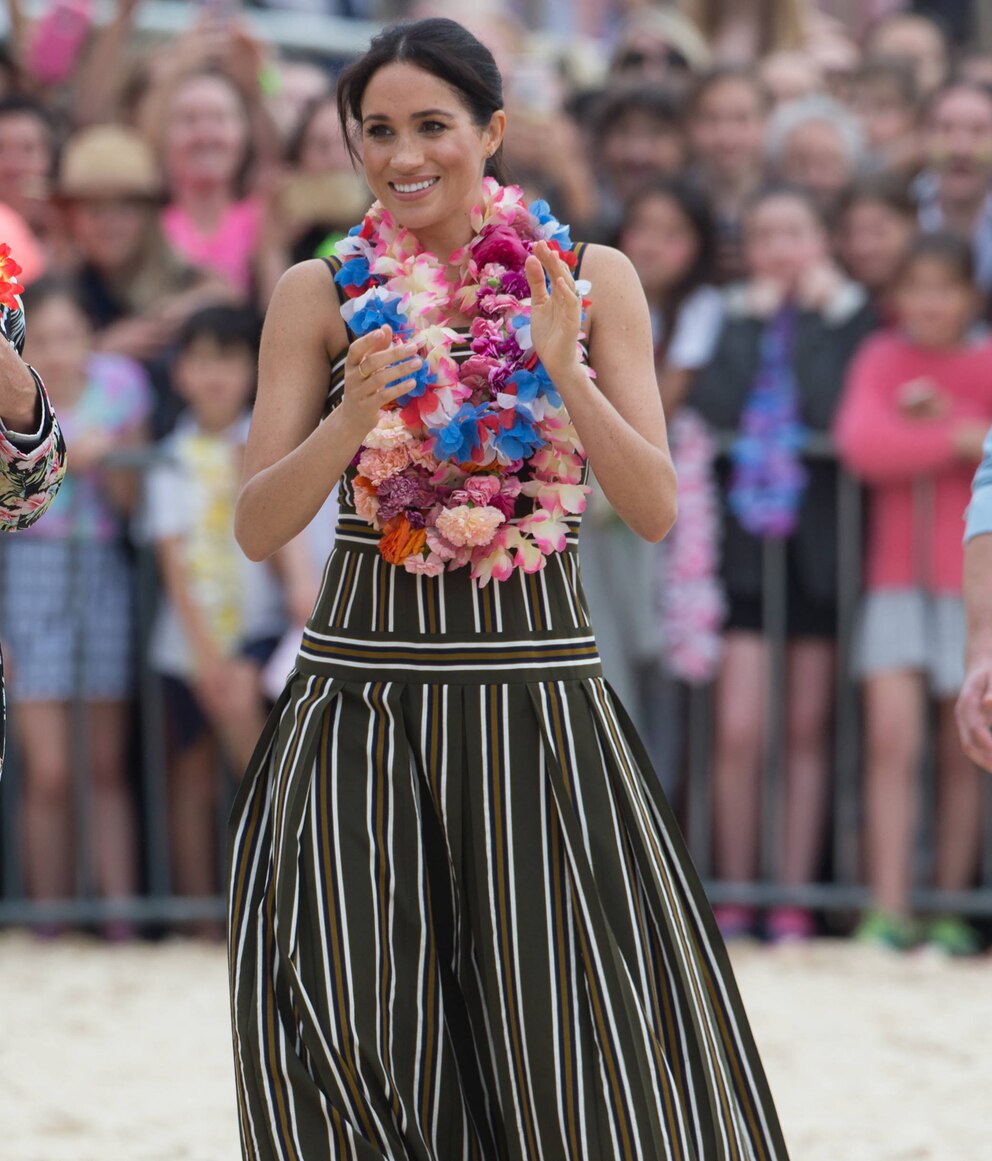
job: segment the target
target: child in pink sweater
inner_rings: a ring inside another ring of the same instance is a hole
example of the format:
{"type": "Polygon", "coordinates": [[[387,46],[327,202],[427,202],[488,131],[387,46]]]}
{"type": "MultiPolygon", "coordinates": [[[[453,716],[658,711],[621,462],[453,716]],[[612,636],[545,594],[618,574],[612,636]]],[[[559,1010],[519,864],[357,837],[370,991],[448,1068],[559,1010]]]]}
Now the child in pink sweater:
{"type": "Polygon", "coordinates": [[[904,950],[922,938],[955,955],[977,951],[977,935],[960,918],[936,917],[922,928],[909,917],[909,894],[917,812],[917,775],[923,743],[928,692],[938,704],[938,810],[935,875],[938,890],[966,889],[976,869],[981,838],[981,791],[978,773],[957,745],[953,703],[963,679],[962,518],[970,496],[970,483],[992,415],[992,339],[973,330],[979,304],[969,244],[951,235],[923,236],[913,244],[894,283],[893,303],[897,327],[867,340],[852,365],[834,431],[842,460],[870,487],[865,596],[855,647],[855,662],[865,687],[867,855],[875,904],[856,932],[865,940],[904,950]]]}

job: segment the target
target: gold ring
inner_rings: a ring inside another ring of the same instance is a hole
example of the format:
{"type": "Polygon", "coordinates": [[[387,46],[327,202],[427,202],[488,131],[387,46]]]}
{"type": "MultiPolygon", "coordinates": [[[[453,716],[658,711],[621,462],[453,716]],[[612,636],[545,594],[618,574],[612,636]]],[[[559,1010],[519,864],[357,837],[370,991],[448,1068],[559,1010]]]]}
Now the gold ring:
{"type": "Polygon", "coordinates": [[[371,377],[371,373],[366,372],[364,368],[365,359],[368,357],[366,356],[359,361],[358,368],[363,379],[367,379],[371,377]]]}

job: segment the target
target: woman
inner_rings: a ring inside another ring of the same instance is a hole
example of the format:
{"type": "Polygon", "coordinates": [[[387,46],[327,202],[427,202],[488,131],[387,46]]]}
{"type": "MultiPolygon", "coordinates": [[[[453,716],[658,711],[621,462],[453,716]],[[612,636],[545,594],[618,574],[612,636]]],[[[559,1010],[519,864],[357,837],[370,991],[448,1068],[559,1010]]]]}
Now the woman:
{"type": "Polygon", "coordinates": [[[431,20],[388,28],[340,79],[341,119],[361,126],[361,162],[379,203],[340,253],[337,284],[352,299],[338,312],[328,266],[317,260],[292,268],[277,288],[263,333],[259,386],[235,528],[244,550],[261,560],[302,529],[344,473],[338,538],[295,670],[271,717],[236,800],[231,831],[230,962],[242,1149],[252,1159],[707,1157],[785,1158],[785,1146],[722,944],[677,830],[628,721],[603,682],[577,578],[574,543],[584,466],[579,436],[609,501],[637,533],[660,540],[675,518],[675,485],[654,373],[649,315],[633,269],[616,251],[590,246],[584,269],[594,288],[587,323],[596,387],[577,354],[581,311],[566,232],[539,205],[528,215],[514,190],[494,181],[505,122],[499,73],[489,52],[454,21],[431,20]],[[422,324],[445,316],[457,331],[402,329],[405,308],[422,324]],[[478,401],[494,376],[501,415],[478,401]]]}

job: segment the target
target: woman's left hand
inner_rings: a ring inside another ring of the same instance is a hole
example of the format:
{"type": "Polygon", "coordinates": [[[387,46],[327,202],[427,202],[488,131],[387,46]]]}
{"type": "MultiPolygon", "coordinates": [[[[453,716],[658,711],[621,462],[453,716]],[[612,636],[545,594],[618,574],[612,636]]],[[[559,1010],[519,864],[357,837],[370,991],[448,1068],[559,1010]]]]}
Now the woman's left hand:
{"type": "Polygon", "coordinates": [[[578,339],[581,323],[581,298],[575,287],[575,281],[569,268],[562,258],[544,240],[535,245],[524,266],[531,293],[531,336],[535,350],[549,376],[554,380],[564,377],[570,370],[579,365],[578,339]],[[550,293],[544,275],[551,281],[550,293]]]}

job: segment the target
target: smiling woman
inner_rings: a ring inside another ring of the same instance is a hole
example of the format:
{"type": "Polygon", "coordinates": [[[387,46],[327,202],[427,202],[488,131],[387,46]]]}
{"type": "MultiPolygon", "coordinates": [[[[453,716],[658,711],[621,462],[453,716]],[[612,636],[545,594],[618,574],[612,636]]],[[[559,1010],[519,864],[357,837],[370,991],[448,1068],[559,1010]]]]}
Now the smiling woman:
{"type": "Polygon", "coordinates": [[[520,190],[498,181],[503,130],[502,83],[491,54],[456,22],[433,20],[389,27],[341,77],[338,96],[343,126],[377,201],[328,262],[306,262],[286,273],[268,311],[237,528],[248,555],[263,558],[305,526],[341,476],[341,523],[295,668],[260,741],[233,810],[229,961],[243,1153],[253,1161],[439,1161],[462,1157],[523,1161],[584,1158],[784,1161],[787,1151],[724,949],[671,812],[626,715],[604,680],[578,573],[576,546],[590,465],[617,511],[640,536],[660,540],[675,519],[675,482],[655,375],[649,313],[633,267],[618,251],[575,243],[544,202],[526,206],[520,190]]]}

